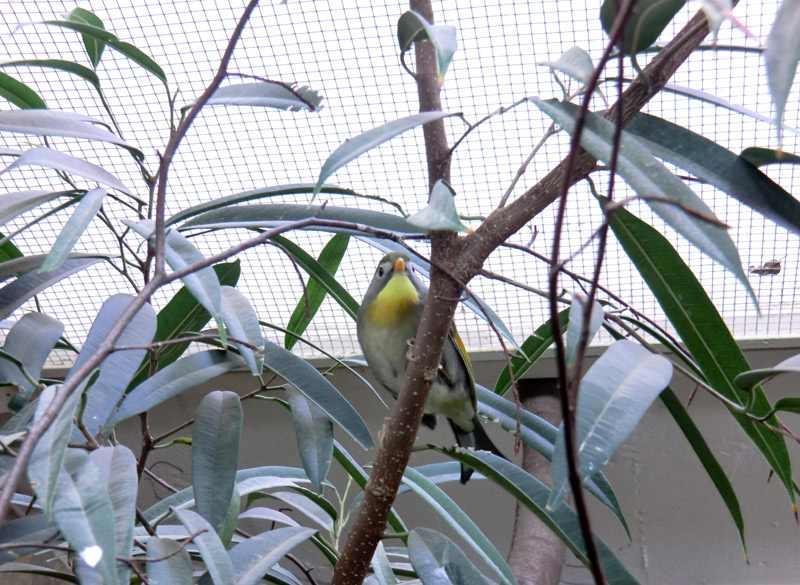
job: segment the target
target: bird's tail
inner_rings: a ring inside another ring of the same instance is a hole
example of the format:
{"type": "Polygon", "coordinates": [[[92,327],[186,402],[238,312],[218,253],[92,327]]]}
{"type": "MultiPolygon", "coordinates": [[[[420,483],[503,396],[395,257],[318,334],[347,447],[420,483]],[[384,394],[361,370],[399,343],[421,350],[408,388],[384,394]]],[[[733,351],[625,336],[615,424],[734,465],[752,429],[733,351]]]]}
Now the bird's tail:
{"type": "MultiPolygon", "coordinates": [[[[448,419],[455,436],[458,446],[465,448],[470,448],[476,450],[488,451],[502,458],[508,460],[505,456],[496,446],[491,440],[481,424],[478,416],[476,415],[473,420],[473,431],[466,432],[457,426],[453,421],[448,419]]],[[[462,462],[460,482],[464,485],[475,471],[467,466],[462,462]]]]}

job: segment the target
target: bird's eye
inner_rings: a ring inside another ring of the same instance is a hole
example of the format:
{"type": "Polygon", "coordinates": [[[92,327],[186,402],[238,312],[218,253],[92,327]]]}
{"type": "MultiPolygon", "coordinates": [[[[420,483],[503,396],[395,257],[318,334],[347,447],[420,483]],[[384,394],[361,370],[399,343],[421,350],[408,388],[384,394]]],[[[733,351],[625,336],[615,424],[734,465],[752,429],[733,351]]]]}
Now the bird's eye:
{"type": "Polygon", "coordinates": [[[383,266],[379,266],[377,270],[377,273],[379,277],[383,277],[385,271],[384,270],[383,266]]]}

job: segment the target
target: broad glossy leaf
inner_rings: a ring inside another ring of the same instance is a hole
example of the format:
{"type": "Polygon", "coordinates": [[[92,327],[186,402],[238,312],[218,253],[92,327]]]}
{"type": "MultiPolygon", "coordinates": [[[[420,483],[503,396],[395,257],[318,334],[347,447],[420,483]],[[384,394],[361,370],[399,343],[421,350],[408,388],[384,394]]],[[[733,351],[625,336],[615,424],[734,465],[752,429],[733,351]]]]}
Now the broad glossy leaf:
{"type": "Polygon", "coordinates": [[[113,414],[107,422],[105,432],[110,432],[116,424],[125,419],[150,409],[182,392],[238,367],[245,366],[242,358],[233,353],[219,350],[211,350],[189,355],[164,368],[138,386],[126,396],[118,411],[113,414]]]}
{"type": "Polygon", "coordinates": [[[338,170],[367,151],[413,128],[453,115],[440,111],[428,111],[401,118],[371,129],[359,135],[349,139],[337,148],[328,158],[323,165],[313,193],[312,200],[316,197],[326,180],[338,170]]]}
{"type": "MultiPolygon", "coordinates": [[[[286,327],[287,331],[284,340],[285,349],[291,349],[306,330],[328,293],[326,287],[312,276],[306,284],[305,293],[294,310],[286,327]]],[[[331,278],[324,277],[330,286],[332,280],[338,285],[334,278],[349,244],[350,236],[343,234],[335,234],[322,250],[317,260],[318,270],[326,270],[331,278]]],[[[357,310],[357,304],[352,307],[357,310]]]]}
{"type": "MultiPolygon", "coordinates": [[[[519,380],[525,373],[543,354],[554,342],[552,330],[552,321],[548,320],[526,339],[511,359],[512,370],[515,380],[519,380]]],[[[505,365],[501,371],[495,384],[494,392],[502,396],[511,388],[511,378],[508,369],[505,365]]],[[[562,329],[567,325],[569,317],[569,308],[559,312],[559,319],[562,329]]]]}
{"type": "MultiPolygon", "coordinates": [[[[146,353],[145,349],[114,352],[105,358],[99,369],[99,375],[88,392],[82,420],[89,432],[95,436],[104,427],[117,406],[133,376],[146,353]]],[[[67,378],[97,351],[111,329],[117,322],[121,314],[133,300],[133,295],[121,293],[109,297],[103,304],[93,322],[86,340],[67,378]]],[[[137,312],[116,343],[119,346],[139,346],[148,344],[152,341],[156,326],[155,312],[149,303],[145,303],[137,312]]],[[[80,435],[75,438],[80,441],[80,435]]]]}
{"type": "Polygon", "coordinates": [[[406,53],[414,42],[429,41],[434,45],[436,55],[438,75],[438,83],[441,88],[448,68],[457,49],[457,30],[454,26],[444,25],[432,25],[418,12],[411,10],[404,13],[398,21],[397,36],[403,62],[406,53]]]}
{"type": "MultiPolygon", "coordinates": [[[[574,292],[569,314],[569,322],[566,334],[566,361],[567,365],[572,366],[577,358],[577,352],[583,326],[585,311],[585,302],[589,300],[584,295],[574,292]]],[[[591,313],[589,317],[588,335],[585,344],[588,347],[604,320],[604,313],[602,308],[597,301],[593,301],[592,306],[591,313]]]]}
{"type": "Polygon", "coordinates": [[[116,50],[154,75],[166,85],[167,81],[166,75],[161,67],[147,55],[132,44],[119,40],[116,36],[102,28],[83,22],[48,20],[43,23],[73,30],[80,32],[85,43],[87,39],[93,39],[99,41],[116,50]]]}
{"type": "Polygon", "coordinates": [[[789,164],[800,164],[800,156],[779,150],[759,147],[748,147],[740,153],[739,157],[754,166],[759,167],[772,164],[788,163],[789,164]]]}
{"type": "Polygon", "coordinates": [[[359,305],[345,288],[338,282],[330,271],[321,263],[315,259],[300,246],[285,237],[278,235],[271,239],[280,245],[292,256],[293,260],[311,276],[313,280],[321,286],[347,313],[351,318],[356,319],[359,305]]]}
{"type": "MultiPolygon", "coordinates": [[[[185,336],[190,333],[201,332],[210,319],[210,315],[190,292],[185,285],[173,297],[158,314],[156,331],[153,341],[157,342],[177,339],[185,336]]],[[[189,346],[190,342],[175,344],[167,344],[156,348],[156,371],[162,369],[177,360],[189,346]]],[[[221,285],[226,286],[235,286],[240,275],[240,260],[234,262],[217,264],[213,266],[221,285]]],[[[146,355],[128,389],[132,390],[147,378],[150,367],[150,361],[146,355]]]]}
{"type": "MultiPolygon", "coordinates": [[[[687,0],[638,0],[635,4],[631,14],[625,24],[624,41],[624,54],[629,55],[634,55],[651,46],[672,20],[675,15],[685,4],[687,0]]],[[[600,16],[603,29],[607,34],[611,33],[621,5],[617,0],[605,0],[601,8],[600,16]]]]}
{"type": "MultiPolygon", "coordinates": [[[[668,384],[672,376],[672,365],[670,361],[645,349],[638,344],[627,340],[620,340],[613,343],[588,370],[580,381],[576,419],[575,447],[578,457],[579,473],[583,481],[598,472],[633,431],[651,404],[668,384]]],[[[553,488],[548,508],[553,510],[562,502],[568,491],[565,445],[563,432],[560,432],[555,444],[552,464],[553,488]]]]}
{"type": "Polygon", "coordinates": [[[103,188],[97,188],[86,193],[81,199],[70,218],[64,226],[39,270],[43,273],[58,267],[67,257],[80,237],[96,215],[102,205],[107,190],[103,188]]]}
{"type": "Polygon", "coordinates": [[[147,541],[147,559],[163,559],[153,562],[147,562],[147,579],[153,585],[192,585],[193,581],[192,574],[192,562],[188,552],[185,548],[179,550],[181,543],[165,538],[150,537],[147,541]]]}
{"type": "Polygon", "coordinates": [[[25,84],[10,76],[4,73],[0,72],[0,97],[5,99],[23,110],[30,109],[47,109],[47,106],[43,99],[33,90],[25,84]]]}
{"type": "MultiPolygon", "coordinates": [[[[32,312],[24,314],[8,332],[2,350],[20,361],[32,378],[38,380],[48,357],[64,331],[64,325],[57,320],[43,313],[32,312]]],[[[25,396],[30,396],[35,388],[22,373],[17,366],[7,360],[0,360],[0,383],[18,385],[25,396]]]]}
{"type": "Polygon", "coordinates": [[[702,136],[671,122],[645,114],[639,114],[626,129],[644,143],[653,154],[684,169],[700,179],[704,180],[780,225],[796,232],[800,233],[800,202],[766,175],[744,160],[744,153],[739,156],[702,136]]]}
{"type": "Polygon", "coordinates": [[[594,65],[590,56],[585,50],[578,46],[573,46],[564,53],[555,61],[546,61],[538,64],[548,66],[554,70],[560,71],[575,79],[585,85],[589,82],[594,72],[594,65]]]}
{"type": "MultiPolygon", "coordinates": [[[[579,561],[588,566],[588,561],[577,515],[573,509],[563,503],[554,510],[546,510],[546,504],[551,491],[544,484],[513,463],[488,452],[454,448],[445,449],[436,447],[431,448],[470,466],[513,496],[517,501],[531,511],[562,540],[579,561]]],[[[638,581],[631,575],[609,547],[595,535],[595,539],[604,576],[609,585],[638,585],[638,581]]]]}
{"type": "MultiPolygon", "coordinates": [[[[743,404],[747,399],[747,393],[736,386],[733,381],[737,375],[751,368],[715,307],[694,275],[663,235],[622,208],[611,217],[610,225],[616,237],[643,277],[707,381],[715,390],[727,398],[743,404]]],[[[791,501],[795,501],[790,459],[784,439],[748,418],[731,413],[760,451],[786,488],[791,501]]],[[[762,390],[755,389],[753,414],[763,415],[769,412],[771,407],[762,390]]],[[[778,424],[774,417],[769,417],[770,424],[778,424]]]]}
{"type": "MultiPolygon", "coordinates": [[[[90,35],[83,34],[82,38],[87,54],[94,68],[96,69],[101,59],[106,44],[90,35]]],[[[83,8],[77,7],[72,10],[67,16],[68,20],[87,24],[104,30],[105,28],[101,19],[91,12],[83,8]]]]}
{"type": "MultiPolygon", "coordinates": [[[[194,296],[211,315],[215,319],[223,347],[226,345],[225,331],[221,313],[221,294],[219,281],[214,270],[209,266],[186,275],[181,279],[194,296]]],[[[174,270],[182,269],[202,261],[204,257],[188,239],[174,230],[168,230],[166,234],[165,251],[165,259],[168,265],[174,270]]],[[[154,220],[146,219],[138,222],[122,221],[144,238],[150,240],[154,234],[155,224],[154,220]]]]}
{"type": "MultiPolygon", "coordinates": [[[[463,305],[471,310],[482,319],[488,323],[490,321],[505,339],[511,343],[515,348],[519,347],[511,332],[504,322],[486,302],[478,296],[473,294],[464,298],[463,305]]],[[[359,237],[360,240],[386,253],[397,251],[403,251],[408,253],[408,249],[397,243],[390,240],[386,240],[368,237],[359,237]]],[[[421,258],[415,256],[412,260],[415,269],[429,279],[430,277],[430,267],[429,263],[421,258]]]]}
{"type": "MultiPolygon", "coordinates": [[[[254,205],[223,207],[200,214],[182,225],[180,229],[271,228],[291,222],[312,218],[360,224],[375,229],[398,234],[423,234],[424,230],[412,225],[404,218],[397,215],[363,209],[329,206],[321,210],[319,206],[288,204],[258,204],[254,205]]],[[[358,230],[345,227],[321,226],[311,226],[303,229],[358,235],[362,233],[358,230]]]]}
{"type": "Polygon", "coordinates": [[[107,585],[116,585],[118,581],[116,569],[116,557],[114,523],[114,511],[104,482],[96,466],[85,452],[77,449],[70,449],[64,460],[64,467],[60,474],[53,504],[53,517],[70,546],[76,550],[81,559],[100,574],[107,585]]]}
{"type": "MultiPolygon", "coordinates": [[[[70,437],[73,420],[82,393],[88,381],[87,377],[75,390],[66,401],[47,430],[34,448],[27,469],[29,480],[47,517],[52,518],[54,503],[57,496],[57,487],[59,483],[70,437]]],[[[45,388],[40,395],[34,418],[34,423],[40,420],[63,386],[53,385],[45,388]]]]}
{"type": "MultiPolygon", "coordinates": [[[[136,460],[132,452],[122,444],[114,447],[104,447],[90,452],[89,457],[98,469],[102,483],[106,488],[114,513],[115,550],[117,555],[128,558],[132,556],[138,480],[136,469],[136,460]]],[[[128,583],[131,569],[126,563],[118,562],[117,567],[118,578],[120,583],[128,583]]]]}
{"type": "Polygon", "coordinates": [[[173,509],[174,513],[191,534],[204,530],[206,530],[195,537],[194,541],[205,563],[214,585],[233,585],[235,581],[235,574],[233,565],[226,552],[224,546],[211,525],[200,515],[190,510],[173,509]]]}
{"type": "MultiPolygon", "coordinates": [[[[671,200],[674,204],[644,199],[646,203],[666,222],[701,251],[722,265],[739,279],[756,302],[755,295],[743,270],[738,252],[729,234],[723,228],[687,214],[682,208],[690,209],[706,217],[714,218],[712,210],[677,177],[656,160],[643,144],[623,130],[617,162],[617,171],[639,195],[645,197],[657,196],[671,200]]],[[[614,123],[589,112],[581,137],[580,145],[597,158],[606,162],[610,161],[614,140],[614,123]]],[[[548,100],[534,101],[536,105],[571,133],[578,110],[575,105],[548,100]]]]}
{"type": "Polygon", "coordinates": [[[765,55],[768,81],[775,110],[775,124],[778,128],[779,144],[782,138],[781,126],[783,120],[786,103],[791,90],[800,58],[800,37],[797,33],[800,28],[800,0],[782,0],[778,9],[775,20],[766,42],[767,49],[765,55]]]}
{"type": "Polygon", "coordinates": [[[0,174],[7,172],[13,169],[28,166],[35,166],[64,171],[113,188],[127,194],[132,194],[131,190],[127,187],[115,176],[101,167],[56,150],[44,147],[36,147],[25,151],[10,165],[4,170],[0,174]]]}
{"type": "Polygon", "coordinates": [[[283,83],[274,81],[264,81],[262,82],[239,83],[218,88],[205,104],[206,106],[219,105],[271,107],[283,110],[294,111],[304,110],[315,111],[319,108],[322,98],[319,93],[307,86],[299,87],[293,87],[283,83]]]}
{"type": "Polygon", "coordinates": [[[42,190],[35,190],[30,191],[7,193],[0,195],[0,227],[21,214],[56,198],[70,194],[72,192],[54,192],[42,190]]]}
{"type": "Polygon", "coordinates": [[[424,585],[485,585],[486,581],[483,576],[455,543],[444,535],[432,529],[420,527],[413,529],[409,535],[408,546],[409,559],[415,571],[424,585]]]}
{"type": "MultiPolygon", "coordinates": [[[[234,288],[229,286],[221,286],[220,290],[222,298],[222,317],[229,334],[233,338],[243,340],[260,349],[263,345],[263,335],[255,311],[245,296],[234,288]]],[[[257,376],[261,373],[263,362],[260,352],[239,344],[238,350],[253,374],[257,376]]]]}
{"type": "Polygon", "coordinates": [[[427,206],[416,213],[408,217],[407,221],[413,225],[426,230],[463,231],[468,231],[467,227],[462,223],[456,209],[453,189],[445,182],[439,179],[433,187],[427,206]]]}
{"type": "Polygon", "coordinates": [[[80,77],[93,85],[96,89],[100,89],[100,82],[96,73],[91,69],[77,63],[69,61],[57,59],[27,59],[21,60],[7,61],[0,63],[0,68],[25,66],[45,68],[59,70],[71,73],[80,77]]]}
{"type": "MultiPolygon", "coordinates": [[[[519,417],[520,431],[520,439],[551,462],[553,458],[554,446],[558,435],[558,428],[547,421],[525,409],[518,410],[514,403],[501,397],[480,385],[476,384],[479,412],[500,423],[501,427],[510,432],[515,433],[517,429],[517,421],[519,417]]],[[[585,489],[599,501],[613,512],[620,522],[630,540],[630,530],[615,494],[609,482],[601,472],[587,479],[585,483],[585,489]]]]}
{"type": "Polygon", "coordinates": [[[334,421],[365,449],[371,447],[373,443],[370,431],[358,413],[352,406],[328,380],[306,361],[274,343],[265,340],[264,365],[300,391],[334,421]]]}
{"type": "Polygon", "coordinates": [[[272,567],[297,545],[309,539],[317,531],[313,529],[298,527],[286,527],[265,532],[251,537],[232,548],[228,554],[236,574],[235,585],[257,585],[272,567]]]}
{"type": "Polygon", "coordinates": [[[192,442],[192,478],[197,512],[206,519],[216,532],[220,533],[228,512],[233,494],[238,461],[242,422],[242,408],[238,395],[229,391],[215,391],[206,395],[201,402],[195,414],[195,421],[192,442]]]}
{"type": "Polygon", "coordinates": [[[333,452],[333,425],[331,419],[301,393],[290,386],[286,389],[288,401],[290,405],[298,444],[298,449],[303,466],[309,479],[314,486],[318,493],[322,493],[323,483],[329,470],[333,452]]]}
{"type": "MultiPolygon", "coordinates": [[[[503,582],[511,585],[515,585],[517,582],[510,568],[501,554],[468,515],[443,491],[434,483],[412,468],[407,468],[404,473],[403,482],[424,501],[429,504],[442,520],[459,536],[468,544],[503,582]]],[[[409,539],[409,548],[411,543],[409,539]]]]}

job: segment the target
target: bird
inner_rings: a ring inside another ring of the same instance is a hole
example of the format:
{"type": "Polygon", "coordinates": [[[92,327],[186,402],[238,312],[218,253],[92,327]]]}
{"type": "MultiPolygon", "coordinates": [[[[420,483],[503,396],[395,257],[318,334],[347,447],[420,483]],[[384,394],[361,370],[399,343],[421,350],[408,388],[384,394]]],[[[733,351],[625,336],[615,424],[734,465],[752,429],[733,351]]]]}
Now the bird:
{"type": "MultiPolygon", "coordinates": [[[[396,398],[401,388],[408,360],[409,346],[413,344],[421,318],[428,290],[415,273],[408,254],[404,252],[390,252],[381,259],[357,313],[357,337],[368,366],[377,380],[396,398]]],[[[432,429],[436,427],[436,414],[443,414],[447,419],[455,435],[457,444],[461,447],[487,451],[506,459],[485,432],[478,417],[475,384],[471,363],[462,341],[453,323],[445,344],[437,376],[432,385],[425,407],[422,423],[432,429]]],[[[461,463],[460,482],[466,484],[474,470],[461,463]]]]}

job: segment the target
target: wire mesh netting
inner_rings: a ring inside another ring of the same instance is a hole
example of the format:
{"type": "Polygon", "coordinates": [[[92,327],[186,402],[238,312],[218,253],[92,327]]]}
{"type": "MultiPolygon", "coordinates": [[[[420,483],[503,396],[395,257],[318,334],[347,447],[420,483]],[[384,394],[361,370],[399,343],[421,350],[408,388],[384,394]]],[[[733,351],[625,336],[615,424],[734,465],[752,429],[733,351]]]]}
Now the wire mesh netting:
{"type": "MultiPolygon", "coordinates": [[[[287,112],[261,108],[216,106],[205,108],[182,143],[169,175],[167,215],[196,204],[243,191],[286,184],[315,182],[323,162],[338,145],[364,131],[419,110],[414,80],[401,68],[395,23],[408,6],[399,2],[308,2],[260,5],[250,20],[231,62],[230,72],[311,86],[325,97],[319,113],[287,112]]],[[[595,2],[489,0],[485,2],[435,2],[436,21],[457,27],[459,48],[441,92],[445,111],[460,112],[472,123],[527,96],[561,97],[551,70],[543,65],[577,44],[597,60],[606,43],[595,2]]],[[[151,1],[85,2],[119,38],[145,51],[167,72],[169,87],[121,54],[107,48],[97,71],[104,96],[126,140],[146,153],[146,167],[154,171],[170,132],[169,98],[175,94],[177,107],[191,103],[211,80],[244,2],[151,1]]],[[[727,23],[719,31],[719,50],[697,51],[671,81],[678,87],[655,98],[645,110],[691,129],[738,153],[749,146],[777,146],[762,54],[725,46],[758,48],[768,32],[779,2],[743,1],[735,12],[750,34],[727,23]],[[728,107],[686,97],[680,88],[712,95],[728,107]]],[[[800,301],[797,296],[798,238],[704,183],[689,183],[730,228],[746,270],[779,260],[780,272],[750,277],[760,304],[760,313],[737,280],[652,216],[648,208],[634,201],[629,208],[664,232],[694,270],[737,338],[791,336],[800,330],[800,301]]],[[[475,128],[455,151],[451,176],[460,214],[477,217],[490,214],[551,121],[527,100],[475,128]]],[[[330,182],[398,203],[407,214],[425,206],[427,183],[421,131],[416,129],[376,148],[337,172],[330,182]]],[[[71,2],[18,2],[1,4],[4,60],[62,58],[90,65],[79,36],[72,31],[36,23],[57,18],[74,7],[71,2]]],[[[240,254],[242,273],[238,286],[264,320],[283,327],[303,294],[302,279],[281,249],[266,245],[240,254]]],[[[57,284],[36,299],[41,309],[64,320],[67,337],[79,345],[105,297],[135,290],[124,274],[102,262],[57,284]]],[[[24,65],[2,69],[37,90],[50,108],[83,113],[111,123],[98,92],[84,80],[65,72],[24,65]]],[[[478,278],[469,286],[494,309],[520,342],[548,318],[544,299],[488,278],[478,278]]],[[[570,192],[563,256],[575,254],[568,268],[590,277],[596,258],[593,244],[581,249],[603,219],[585,182],[570,192]]],[[[48,145],[98,164],[115,174],[144,202],[150,196],[130,155],[118,146],[54,137],[48,145]]],[[[664,323],[659,306],[617,243],[610,241],[601,282],[643,312],[664,323]]],[[[358,353],[354,324],[335,303],[327,299],[305,337],[338,356],[358,353]]],[[[107,225],[97,219],[74,249],[79,252],[119,252],[115,236],[125,229],[119,218],[135,218],[128,197],[106,200],[107,225]]],[[[502,249],[491,256],[484,267],[535,288],[546,288],[547,264],[517,250],[502,249]]],[[[353,241],[336,277],[360,301],[381,253],[362,241],[353,241]]],[[[546,143],[513,189],[512,198],[530,188],[567,154],[569,137],[561,132],[546,143]]],[[[69,211],[52,214],[13,239],[27,253],[45,252],[69,216],[69,211]]],[[[57,175],[23,167],[0,177],[5,192],[66,187],[57,175]]],[[[462,308],[456,319],[470,350],[497,350],[499,341],[483,319],[462,308]]],[[[545,256],[550,252],[555,211],[549,207],[513,240],[545,256]]],[[[205,254],[216,252],[249,235],[241,229],[195,235],[193,241],[205,254]]],[[[795,90],[786,109],[784,150],[797,153],[798,101],[795,90]]],[[[800,179],[796,164],[767,166],[766,173],[791,193],[800,179]]],[[[379,200],[326,195],[330,205],[359,206],[395,214],[397,209],[379,200]]],[[[331,235],[296,231],[288,236],[316,255],[331,235]]],[[[3,133],[3,146],[24,151],[36,138],[3,133]]],[[[691,2],[661,37],[667,40],[688,20],[696,7],[691,2]]],[[[447,122],[451,145],[466,131],[465,121],[453,116],[447,122]]],[[[159,291],[153,304],[161,308],[178,286],[159,291]]],[[[3,229],[9,234],[37,216],[30,213],[3,229]]],[[[611,80],[600,86],[611,102],[617,89],[611,80]]],[[[318,351],[302,343],[295,350],[310,357],[318,351]]],[[[280,199],[284,202],[308,203],[308,195],[280,199]]],[[[127,237],[134,251],[143,252],[140,241],[127,237]]],[[[14,315],[37,307],[31,300],[14,315]]],[[[618,197],[626,196],[625,186],[618,182],[618,197]]],[[[627,64],[626,76],[637,75],[627,64]]]]}

